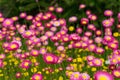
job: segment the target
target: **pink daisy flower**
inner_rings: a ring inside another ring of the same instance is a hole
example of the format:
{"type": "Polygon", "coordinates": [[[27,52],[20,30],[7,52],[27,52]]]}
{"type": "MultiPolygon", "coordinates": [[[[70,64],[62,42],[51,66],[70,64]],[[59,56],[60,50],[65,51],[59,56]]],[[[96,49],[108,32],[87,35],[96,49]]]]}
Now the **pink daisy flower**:
{"type": "Polygon", "coordinates": [[[79,9],[83,9],[87,6],[84,4],[80,4],[79,7],[79,9]]]}
{"type": "Polygon", "coordinates": [[[43,55],[43,60],[48,64],[56,64],[57,63],[59,58],[55,55],[50,53],[46,54],[43,55]]]}
{"type": "Polygon", "coordinates": [[[95,31],[96,29],[95,25],[93,24],[88,24],[87,28],[90,30],[91,30],[95,31]]]}
{"type": "Polygon", "coordinates": [[[107,19],[102,21],[102,25],[107,28],[108,27],[109,27],[113,26],[113,22],[111,20],[107,19]]]}
{"type": "Polygon", "coordinates": [[[20,78],[22,74],[19,72],[16,73],[16,78],[20,78]]]}
{"type": "Polygon", "coordinates": [[[102,66],[102,60],[96,58],[92,60],[93,64],[93,65],[99,67],[97,66],[102,66]]]}
{"type": "Polygon", "coordinates": [[[82,73],[80,76],[80,80],[90,80],[90,76],[86,73],[82,73]]]}
{"type": "Polygon", "coordinates": [[[77,33],[81,34],[83,30],[81,29],[83,28],[77,28],[76,31],[77,33]]]}
{"type": "Polygon", "coordinates": [[[78,72],[73,72],[70,77],[70,80],[80,80],[80,75],[82,75],[78,72]]]}
{"type": "Polygon", "coordinates": [[[36,73],[32,75],[31,79],[34,80],[43,80],[43,78],[42,74],[36,73]]]}
{"type": "Polygon", "coordinates": [[[77,21],[77,17],[75,16],[73,16],[69,18],[69,22],[76,22],[77,21]]]}
{"type": "Polygon", "coordinates": [[[112,74],[115,76],[113,77],[120,78],[120,70],[114,70],[113,69],[112,74]]]}
{"type": "Polygon", "coordinates": [[[57,13],[62,13],[63,12],[63,8],[61,7],[57,7],[56,10],[57,13]]]}
{"type": "Polygon", "coordinates": [[[94,56],[87,56],[87,59],[88,61],[92,61],[94,58],[94,56]]]}
{"type": "Polygon", "coordinates": [[[96,47],[96,45],[92,44],[88,45],[89,52],[90,51],[95,51],[96,47]]]}
{"type": "Polygon", "coordinates": [[[104,53],[104,49],[100,47],[97,47],[95,51],[97,55],[98,54],[103,54],[104,53]]]}
{"type": "Polygon", "coordinates": [[[45,48],[41,48],[39,52],[41,54],[46,54],[47,50],[45,48]]]}
{"type": "Polygon", "coordinates": [[[21,68],[25,68],[26,69],[30,68],[31,63],[32,64],[30,60],[23,60],[20,65],[21,68]]]}
{"type": "Polygon", "coordinates": [[[59,51],[64,51],[64,46],[58,46],[57,49],[59,51]]]}
{"type": "Polygon", "coordinates": [[[80,21],[81,24],[84,25],[88,24],[89,23],[89,19],[86,18],[82,18],[80,21]]]}
{"type": "Polygon", "coordinates": [[[89,19],[93,21],[97,20],[97,16],[94,14],[90,14],[88,17],[89,19]]]}
{"type": "Polygon", "coordinates": [[[13,51],[11,50],[16,50],[20,47],[18,43],[16,42],[12,42],[12,44],[11,42],[7,48],[8,50],[13,51]]]}
{"type": "Polygon", "coordinates": [[[28,15],[27,17],[26,15],[26,20],[32,20],[33,18],[33,16],[32,15],[28,15]]]}
{"type": "Polygon", "coordinates": [[[23,12],[24,13],[20,13],[20,18],[24,18],[28,15],[27,14],[23,12]]]}
{"type": "Polygon", "coordinates": [[[50,11],[54,11],[55,10],[54,6],[51,6],[47,9],[50,11]]]}
{"type": "Polygon", "coordinates": [[[113,15],[113,11],[111,10],[105,10],[104,13],[105,16],[112,16],[113,15]]]}
{"type": "Polygon", "coordinates": [[[94,75],[94,79],[97,80],[114,80],[113,76],[107,72],[103,71],[97,71],[94,75]]]}
{"type": "Polygon", "coordinates": [[[6,55],[4,54],[0,54],[0,60],[1,60],[5,59],[6,55]]]}
{"type": "Polygon", "coordinates": [[[32,50],[30,53],[31,55],[37,57],[39,54],[38,50],[32,50]]]}
{"type": "Polygon", "coordinates": [[[97,43],[101,43],[103,39],[100,37],[95,37],[95,40],[93,40],[97,43]]]}
{"type": "Polygon", "coordinates": [[[11,19],[5,19],[3,22],[3,26],[6,27],[13,25],[13,20],[11,19]]]}

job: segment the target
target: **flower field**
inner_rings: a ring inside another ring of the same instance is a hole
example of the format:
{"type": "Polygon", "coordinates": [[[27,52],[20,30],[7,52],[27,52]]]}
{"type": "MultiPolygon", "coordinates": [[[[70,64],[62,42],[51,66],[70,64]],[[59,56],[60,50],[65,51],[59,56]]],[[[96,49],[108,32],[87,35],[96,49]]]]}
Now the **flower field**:
{"type": "Polygon", "coordinates": [[[110,6],[107,6],[107,3],[102,0],[98,1],[88,1],[84,0],[80,1],[71,0],[63,0],[59,1],[55,0],[51,1],[43,0],[32,0],[28,1],[22,0],[15,0],[17,1],[12,0],[8,3],[7,0],[3,1],[0,1],[1,6],[0,7],[0,80],[120,80],[120,40],[120,5],[116,2],[120,0],[114,0],[113,3],[117,3],[115,7],[109,0],[108,3],[110,2],[110,6]],[[10,7],[6,7],[6,4],[12,6],[10,7]],[[106,7],[102,7],[103,4],[106,7]]]}

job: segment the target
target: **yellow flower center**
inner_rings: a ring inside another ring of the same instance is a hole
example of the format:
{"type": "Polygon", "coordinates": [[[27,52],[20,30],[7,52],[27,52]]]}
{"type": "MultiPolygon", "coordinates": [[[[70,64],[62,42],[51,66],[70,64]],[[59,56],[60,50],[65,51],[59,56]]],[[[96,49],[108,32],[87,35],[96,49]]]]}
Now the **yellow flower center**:
{"type": "Polygon", "coordinates": [[[53,61],[53,58],[51,56],[47,56],[46,60],[49,61],[53,61]]]}
{"type": "Polygon", "coordinates": [[[120,72],[117,71],[113,74],[115,74],[115,76],[120,76],[120,72]]]}
{"type": "Polygon", "coordinates": [[[108,80],[108,78],[104,76],[99,76],[101,77],[97,80],[108,80]]]}
{"type": "Polygon", "coordinates": [[[39,76],[35,76],[35,80],[39,80],[41,78],[39,76]]]}
{"type": "Polygon", "coordinates": [[[74,77],[77,78],[80,76],[77,74],[75,74],[74,77]]]}
{"type": "Polygon", "coordinates": [[[12,47],[11,48],[13,49],[17,47],[18,46],[14,44],[10,46],[12,47]]]}
{"type": "Polygon", "coordinates": [[[9,21],[7,21],[6,24],[8,25],[12,22],[9,21]]]}
{"type": "Polygon", "coordinates": [[[25,62],[24,66],[28,66],[30,64],[27,62],[25,62]]]}

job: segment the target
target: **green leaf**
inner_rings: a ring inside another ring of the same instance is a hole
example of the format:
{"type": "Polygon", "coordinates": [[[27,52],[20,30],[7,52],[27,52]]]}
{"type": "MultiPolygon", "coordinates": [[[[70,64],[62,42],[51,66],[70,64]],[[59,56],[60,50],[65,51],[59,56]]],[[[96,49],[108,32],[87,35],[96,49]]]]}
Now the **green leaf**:
{"type": "Polygon", "coordinates": [[[64,0],[67,5],[70,5],[74,3],[76,1],[72,0],[64,0]]]}
{"type": "Polygon", "coordinates": [[[40,1],[38,2],[39,6],[46,7],[50,6],[50,3],[48,3],[44,1],[40,1]]]}
{"type": "Polygon", "coordinates": [[[37,4],[35,3],[31,3],[25,6],[20,7],[18,8],[22,11],[29,11],[37,7],[37,4]]]}

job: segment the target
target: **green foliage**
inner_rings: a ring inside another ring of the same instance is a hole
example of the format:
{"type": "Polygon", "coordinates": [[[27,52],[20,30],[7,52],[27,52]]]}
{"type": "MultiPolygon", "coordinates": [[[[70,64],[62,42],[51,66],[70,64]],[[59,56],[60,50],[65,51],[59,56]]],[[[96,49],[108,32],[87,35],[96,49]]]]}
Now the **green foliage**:
{"type": "MultiPolygon", "coordinates": [[[[87,5],[87,9],[91,9],[93,12],[98,13],[99,11],[99,14],[104,13],[102,12],[106,9],[111,9],[115,11],[120,11],[120,3],[119,5],[120,0],[107,0],[109,1],[101,0],[38,0],[38,3],[37,1],[36,3],[37,0],[0,0],[0,11],[3,12],[6,17],[14,16],[19,14],[19,12],[27,12],[31,14],[32,14],[33,10],[36,13],[40,11],[46,11],[47,7],[52,5],[56,5],[56,4],[63,7],[65,12],[62,17],[67,18],[71,15],[80,15],[83,11],[78,11],[79,5],[80,4],[82,3],[87,5]]],[[[81,16],[77,16],[79,17],[81,16]]]]}

